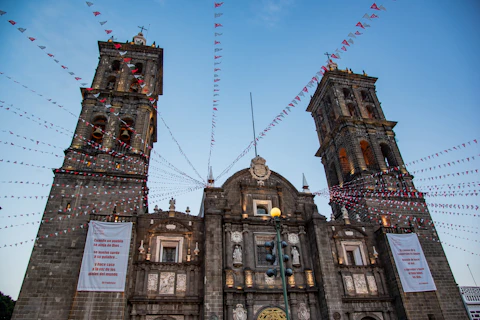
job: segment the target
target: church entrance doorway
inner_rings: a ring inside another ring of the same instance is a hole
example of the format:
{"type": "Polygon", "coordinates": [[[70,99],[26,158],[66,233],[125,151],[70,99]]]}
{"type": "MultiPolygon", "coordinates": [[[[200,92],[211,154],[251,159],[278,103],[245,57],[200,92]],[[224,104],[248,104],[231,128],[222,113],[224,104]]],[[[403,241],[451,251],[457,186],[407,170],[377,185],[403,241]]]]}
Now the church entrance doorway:
{"type": "Polygon", "coordinates": [[[259,320],[282,320],[286,319],[286,315],[284,311],[282,309],[278,308],[267,308],[263,310],[262,310],[256,319],[259,320]]]}

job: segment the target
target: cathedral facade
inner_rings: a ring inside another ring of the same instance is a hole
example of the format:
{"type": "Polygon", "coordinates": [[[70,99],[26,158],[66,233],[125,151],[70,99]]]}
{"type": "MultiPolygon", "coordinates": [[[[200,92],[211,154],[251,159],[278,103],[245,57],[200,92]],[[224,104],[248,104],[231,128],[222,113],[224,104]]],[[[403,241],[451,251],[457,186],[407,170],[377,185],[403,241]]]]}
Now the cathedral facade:
{"type": "Polygon", "coordinates": [[[252,159],[250,167],[236,172],[217,188],[212,184],[205,188],[199,216],[177,211],[174,198],[166,211],[148,208],[147,174],[150,156],[156,137],[156,96],[163,94],[163,49],[147,43],[141,32],[129,43],[99,42],[100,60],[91,88],[83,88],[82,109],[75,133],[61,168],[57,169],[39,233],[15,309],[13,319],[231,320],[286,319],[287,307],[290,320],[332,320],[469,319],[443,250],[434,229],[424,223],[430,216],[422,194],[415,189],[413,178],[406,170],[394,138],[394,122],[386,120],[375,92],[376,78],[341,70],[331,62],[307,109],[315,120],[320,146],[316,155],[320,157],[326,172],[332,209],[331,220],[319,213],[305,180],[303,190],[298,190],[280,174],[268,167],[267,160],[259,156],[252,159]],[[77,286],[87,246],[87,230],[96,223],[131,224],[131,235],[127,242],[126,271],[123,290],[80,290],[77,286]],[[436,290],[406,291],[388,235],[413,235],[417,235],[436,290]],[[288,306],[284,302],[282,277],[266,275],[268,269],[278,269],[278,259],[270,263],[265,242],[283,240],[282,251],[291,258],[284,262],[292,274],[285,278],[288,306]],[[270,213],[273,207],[281,210],[281,231],[279,240],[270,213]],[[389,201],[405,202],[410,205],[391,207],[389,201]],[[89,223],[89,227],[78,228],[78,223],[89,223]]]}

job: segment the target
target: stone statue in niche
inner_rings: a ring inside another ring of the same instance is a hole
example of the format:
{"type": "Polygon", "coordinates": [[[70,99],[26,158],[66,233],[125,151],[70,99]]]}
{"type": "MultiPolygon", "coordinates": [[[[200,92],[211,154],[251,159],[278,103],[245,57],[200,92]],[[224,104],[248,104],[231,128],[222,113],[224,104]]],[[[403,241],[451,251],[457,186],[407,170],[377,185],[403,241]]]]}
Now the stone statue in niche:
{"type": "Polygon", "coordinates": [[[244,308],[242,304],[237,304],[235,309],[233,311],[233,319],[236,320],[247,320],[247,312],[244,308]]]}
{"type": "Polygon", "coordinates": [[[293,247],[292,248],[291,254],[292,256],[292,265],[295,266],[300,266],[299,252],[296,246],[295,246],[293,247]]]}
{"type": "Polygon", "coordinates": [[[298,319],[301,320],[309,320],[310,318],[310,314],[307,308],[306,303],[302,302],[299,305],[298,315],[298,319]]]}
{"type": "Polygon", "coordinates": [[[243,264],[242,261],[242,249],[239,245],[235,245],[235,248],[233,252],[233,262],[234,266],[240,266],[243,264]]]}

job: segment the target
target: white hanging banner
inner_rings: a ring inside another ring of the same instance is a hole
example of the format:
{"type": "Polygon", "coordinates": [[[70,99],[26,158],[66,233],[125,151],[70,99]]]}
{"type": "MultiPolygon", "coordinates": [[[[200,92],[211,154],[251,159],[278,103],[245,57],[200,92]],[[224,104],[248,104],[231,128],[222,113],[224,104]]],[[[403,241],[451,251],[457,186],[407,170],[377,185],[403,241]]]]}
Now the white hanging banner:
{"type": "Polygon", "coordinates": [[[400,278],[404,292],[412,292],[435,291],[436,287],[416,233],[410,234],[387,234],[388,239],[400,278]]]}
{"type": "Polygon", "coordinates": [[[96,291],[119,292],[124,292],[132,228],[132,222],[120,223],[90,221],[77,289],[77,291],[96,291]]]}

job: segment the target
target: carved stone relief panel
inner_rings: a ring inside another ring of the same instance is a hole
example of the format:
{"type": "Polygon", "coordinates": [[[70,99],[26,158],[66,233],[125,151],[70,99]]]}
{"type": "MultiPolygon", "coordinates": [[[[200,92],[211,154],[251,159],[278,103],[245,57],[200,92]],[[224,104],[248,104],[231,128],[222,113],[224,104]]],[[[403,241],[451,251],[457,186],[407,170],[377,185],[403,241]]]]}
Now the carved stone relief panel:
{"type": "Polygon", "coordinates": [[[147,287],[148,293],[155,293],[157,292],[158,284],[158,274],[154,273],[156,274],[148,274],[148,278],[147,287]]]}
{"type": "Polygon", "coordinates": [[[306,303],[302,302],[300,303],[299,304],[298,315],[298,319],[301,320],[309,320],[310,318],[310,313],[306,305],[306,303]]]}
{"type": "Polygon", "coordinates": [[[175,273],[176,272],[162,272],[160,276],[160,284],[159,293],[162,294],[174,294],[175,273]]]}
{"type": "Polygon", "coordinates": [[[265,274],[265,283],[268,285],[274,285],[275,283],[275,279],[274,277],[270,277],[265,274]]]}
{"type": "Polygon", "coordinates": [[[354,274],[353,276],[355,287],[356,293],[359,294],[368,294],[368,290],[364,274],[354,274]]]}
{"type": "Polygon", "coordinates": [[[179,293],[185,293],[186,291],[186,274],[177,274],[177,279],[176,292],[179,293]]]}
{"type": "Polygon", "coordinates": [[[378,291],[376,283],[375,277],[371,275],[367,275],[367,281],[369,289],[372,294],[377,294],[378,292],[378,291]]]}
{"type": "Polygon", "coordinates": [[[355,289],[352,277],[350,276],[343,276],[345,287],[348,295],[354,295],[355,293],[355,289]]]}

